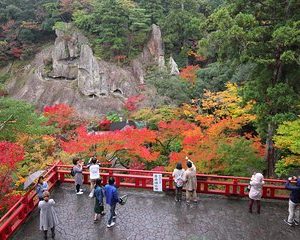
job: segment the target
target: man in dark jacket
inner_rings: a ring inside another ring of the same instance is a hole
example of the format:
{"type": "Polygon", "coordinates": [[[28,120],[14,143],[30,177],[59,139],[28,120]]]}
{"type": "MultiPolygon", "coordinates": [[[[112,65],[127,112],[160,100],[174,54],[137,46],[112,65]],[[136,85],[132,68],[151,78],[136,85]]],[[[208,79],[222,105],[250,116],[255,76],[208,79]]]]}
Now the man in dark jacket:
{"type": "Polygon", "coordinates": [[[110,205],[110,215],[107,226],[109,228],[115,225],[115,221],[113,220],[116,218],[115,207],[116,209],[116,204],[121,202],[121,201],[118,195],[118,192],[114,184],[115,182],[114,178],[110,177],[107,185],[106,185],[104,190],[105,190],[106,203],[109,205],[110,205]]]}
{"type": "Polygon", "coordinates": [[[290,226],[297,225],[299,225],[300,217],[300,177],[298,177],[298,178],[294,176],[289,178],[285,185],[286,189],[291,190],[291,192],[289,202],[289,215],[287,220],[283,220],[290,226]],[[296,186],[292,185],[291,182],[293,180],[297,181],[296,182],[296,186]]]}

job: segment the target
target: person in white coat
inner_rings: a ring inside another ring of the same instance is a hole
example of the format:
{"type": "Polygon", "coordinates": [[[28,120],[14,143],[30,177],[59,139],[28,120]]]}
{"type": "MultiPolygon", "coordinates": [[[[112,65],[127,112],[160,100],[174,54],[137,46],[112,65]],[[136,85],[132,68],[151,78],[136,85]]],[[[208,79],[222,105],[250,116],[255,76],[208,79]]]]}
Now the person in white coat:
{"type": "Polygon", "coordinates": [[[262,195],[262,191],[264,182],[264,178],[262,174],[260,173],[256,173],[252,176],[249,186],[250,184],[250,189],[249,196],[250,200],[249,205],[249,212],[252,213],[252,210],[254,202],[256,202],[257,206],[257,213],[260,214],[261,206],[260,200],[261,200],[262,195]]]}
{"type": "Polygon", "coordinates": [[[40,209],[40,230],[44,232],[44,239],[48,239],[47,234],[48,230],[51,229],[52,237],[54,240],[55,236],[55,227],[58,223],[58,219],[56,213],[54,209],[55,202],[53,199],[49,199],[50,195],[48,191],[44,191],[46,192],[43,192],[43,196],[44,200],[39,202],[38,206],[40,209]]]}

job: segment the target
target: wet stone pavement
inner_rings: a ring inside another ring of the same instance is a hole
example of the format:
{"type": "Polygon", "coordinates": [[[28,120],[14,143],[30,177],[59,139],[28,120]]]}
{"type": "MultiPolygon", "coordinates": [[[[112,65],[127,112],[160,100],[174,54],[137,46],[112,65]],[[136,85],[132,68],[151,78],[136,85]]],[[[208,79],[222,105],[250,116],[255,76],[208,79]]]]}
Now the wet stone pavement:
{"type": "MultiPolygon", "coordinates": [[[[94,200],[88,197],[89,191],[86,185],[86,192],[82,195],[76,195],[72,184],[63,184],[52,190],[52,197],[56,202],[56,209],[60,222],[56,229],[56,240],[121,240],[125,239],[130,240],[146,239],[180,240],[250,240],[254,239],[265,240],[293,240],[300,239],[300,226],[292,227],[286,225],[282,220],[287,217],[288,201],[262,201],[262,211],[260,215],[255,213],[251,214],[247,211],[247,199],[242,200],[199,194],[200,201],[196,204],[187,205],[183,202],[179,203],[174,201],[174,195],[163,193],[155,193],[151,191],[124,188],[119,189],[120,195],[128,194],[128,200],[124,206],[118,205],[116,211],[117,215],[116,224],[113,228],[106,228],[108,213],[97,223],[93,223],[93,214],[94,200]]],[[[42,233],[39,229],[39,211],[35,210],[12,238],[16,240],[34,240],[43,239],[42,233]]],[[[107,206],[105,211],[110,210],[107,206]]]]}

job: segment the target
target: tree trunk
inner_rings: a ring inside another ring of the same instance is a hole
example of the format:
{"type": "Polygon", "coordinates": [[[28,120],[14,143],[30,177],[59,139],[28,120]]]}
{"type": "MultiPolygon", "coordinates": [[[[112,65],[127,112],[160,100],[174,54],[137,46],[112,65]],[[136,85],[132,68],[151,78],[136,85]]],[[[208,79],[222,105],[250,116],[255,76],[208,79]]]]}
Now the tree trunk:
{"type": "Polygon", "coordinates": [[[274,134],[275,126],[273,123],[269,123],[268,126],[268,131],[266,141],[266,146],[265,159],[267,163],[267,177],[271,177],[274,176],[275,160],[275,151],[273,139],[274,134]]]}

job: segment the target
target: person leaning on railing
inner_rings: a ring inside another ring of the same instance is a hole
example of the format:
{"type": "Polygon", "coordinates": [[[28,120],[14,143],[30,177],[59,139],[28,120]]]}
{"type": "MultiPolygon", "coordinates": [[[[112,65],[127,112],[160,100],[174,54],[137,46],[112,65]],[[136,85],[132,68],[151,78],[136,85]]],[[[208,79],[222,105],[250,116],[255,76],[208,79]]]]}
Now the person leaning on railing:
{"type": "Polygon", "coordinates": [[[288,179],[285,185],[286,189],[291,190],[291,192],[289,202],[289,215],[287,220],[285,219],[284,221],[290,226],[299,225],[300,219],[300,175],[298,178],[294,176],[289,178],[288,179]],[[294,180],[295,182],[296,180],[296,185],[294,185],[290,182],[294,180]]]}
{"type": "Polygon", "coordinates": [[[36,190],[39,200],[40,201],[44,200],[43,196],[43,192],[48,190],[48,185],[46,181],[44,181],[44,177],[42,176],[40,176],[38,180],[38,181],[37,185],[36,190]]]}

